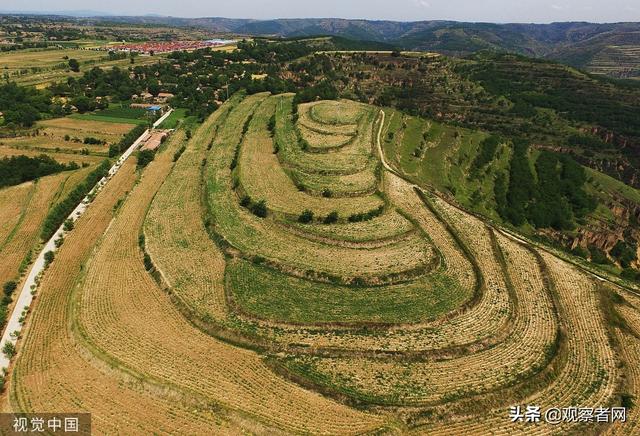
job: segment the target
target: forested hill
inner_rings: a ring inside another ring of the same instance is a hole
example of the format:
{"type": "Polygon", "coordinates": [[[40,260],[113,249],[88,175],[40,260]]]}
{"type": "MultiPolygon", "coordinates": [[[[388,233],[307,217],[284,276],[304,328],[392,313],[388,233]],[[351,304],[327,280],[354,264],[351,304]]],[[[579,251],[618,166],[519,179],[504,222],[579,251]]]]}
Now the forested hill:
{"type": "Polygon", "coordinates": [[[258,20],[218,18],[199,18],[191,19],[168,17],[108,17],[97,20],[177,26],[194,26],[217,32],[247,35],[289,37],[330,35],[359,40],[366,40],[390,43],[402,49],[436,51],[446,54],[463,55],[486,49],[511,52],[535,57],[548,58],[596,73],[625,78],[640,77],[640,23],[624,23],[602,24],[571,22],[544,24],[510,24],[470,23],[446,21],[429,21],[407,22],[360,20],[330,18],[258,20]]]}

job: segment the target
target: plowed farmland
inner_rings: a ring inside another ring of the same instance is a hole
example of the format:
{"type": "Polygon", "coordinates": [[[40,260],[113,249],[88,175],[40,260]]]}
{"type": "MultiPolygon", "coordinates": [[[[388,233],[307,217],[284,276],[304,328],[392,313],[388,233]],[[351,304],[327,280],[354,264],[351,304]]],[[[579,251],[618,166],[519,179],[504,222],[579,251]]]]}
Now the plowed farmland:
{"type": "MultiPolygon", "coordinates": [[[[238,94],[231,98],[190,134],[178,128],[145,169],[136,170],[132,160],[107,185],[80,219],[42,279],[10,374],[4,409],[16,411],[89,411],[95,433],[166,434],[256,433],[261,434],[569,434],[582,433],[632,434],[640,428],[635,400],[640,394],[640,296],[634,291],[594,277],[589,272],[480,219],[447,200],[437,188],[413,184],[450,165],[434,162],[408,175],[397,171],[407,148],[425,142],[419,160],[445,158],[450,148],[475,149],[484,136],[465,133],[463,137],[425,120],[347,100],[313,102],[294,106],[294,95],[238,94]],[[559,424],[515,422],[508,416],[511,406],[534,405],[542,409],[628,406],[626,422],[565,421],[559,424]]],[[[9,233],[36,193],[32,185],[20,185],[7,199],[7,219],[0,224],[0,238],[9,233]]]]}

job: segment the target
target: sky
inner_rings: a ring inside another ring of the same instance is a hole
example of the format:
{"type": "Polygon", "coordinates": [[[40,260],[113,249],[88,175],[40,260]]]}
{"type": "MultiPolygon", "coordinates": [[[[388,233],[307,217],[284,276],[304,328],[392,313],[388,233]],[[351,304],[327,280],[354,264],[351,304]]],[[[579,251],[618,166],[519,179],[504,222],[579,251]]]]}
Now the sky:
{"type": "Polygon", "coordinates": [[[55,0],[3,0],[0,11],[65,11],[88,10],[120,15],[138,15],[155,14],[182,17],[206,17],[253,18],[258,19],[326,17],[376,19],[403,21],[436,20],[442,19],[461,21],[547,23],[557,21],[579,21],[602,22],[640,21],[640,0],[431,0],[269,0],[265,1],[255,0],[108,0],[55,0]]]}

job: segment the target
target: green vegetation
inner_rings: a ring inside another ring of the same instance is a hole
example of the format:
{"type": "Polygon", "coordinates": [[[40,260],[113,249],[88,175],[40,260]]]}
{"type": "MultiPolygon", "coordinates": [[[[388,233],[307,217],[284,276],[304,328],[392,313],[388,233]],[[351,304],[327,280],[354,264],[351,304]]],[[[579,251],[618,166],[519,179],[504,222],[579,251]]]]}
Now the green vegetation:
{"type": "Polygon", "coordinates": [[[138,170],[139,170],[145,167],[150,163],[152,162],[155,156],[155,150],[142,150],[137,152],[137,162],[136,166],[138,170]]]}
{"type": "Polygon", "coordinates": [[[47,241],[55,232],[73,210],[93,188],[98,181],[107,175],[111,165],[109,161],[105,160],[95,169],[88,174],[84,181],[75,187],[72,191],[68,193],[65,199],[53,206],[47,215],[42,225],[41,238],[47,241]]]}
{"type": "Polygon", "coordinates": [[[175,129],[178,127],[179,123],[183,121],[187,116],[187,109],[182,108],[178,108],[173,110],[173,111],[169,116],[159,127],[163,129],[175,129]]]}
{"type": "Polygon", "coordinates": [[[109,157],[114,157],[125,151],[127,149],[146,131],[146,125],[138,125],[130,131],[116,144],[111,144],[109,148],[109,157]]]}
{"type": "Polygon", "coordinates": [[[226,270],[228,285],[227,290],[232,293],[234,300],[244,312],[257,317],[275,321],[283,321],[296,323],[359,322],[380,322],[385,323],[426,321],[453,309],[470,297],[468,290],[463,290],[449,277],[437,274],[431,275],[424,279],[406,284],[376,288],[339,286],[313,282],[289,276],[265,267],[244,261],[228,263],[226,270]]]}
{"type": "Polygon", "coordinates": [[[36,121],[42,118],[42,113],[48,113],[51,109],[51,94],[47,92],[41,92],[32,88],[20,87],[14,83],[7,83],[0,86],[0,108],[2,108],[5,126],[15,126],[30,127],[34,125],[36,121]]]}
{"type": "Polygon", "coordinates": [[[0,188],[19,184],[62,171],[79,169],[78,165],[74,163],[62,164],[56,161],[48,155],[43,154],[36,157],[30,157],[22,155],[19,156],[7,157],[0,159],[0,188]]]}
{"type": "MultiPolygon", "coordinates": [[[[506,195],[506,203],[500,204],[500,209],[502,217],[518,227],[527,221],[538,228],[544,228],[551,227],[558,230],[571,230],[575,225],[575,220],[583,218],[589,213],[595,210],[596,204],[595,200],[587,195],[584,189],[586,178],[586,171],[570,157],[545,151],[541,152],[535,162],[535,177],[531,170],[527,144],[519,141],[514,144],[514,150],[509,175],[509,185],[506,195]]],[[[499,192],[500,198],[504,194],[499,192]]]]}

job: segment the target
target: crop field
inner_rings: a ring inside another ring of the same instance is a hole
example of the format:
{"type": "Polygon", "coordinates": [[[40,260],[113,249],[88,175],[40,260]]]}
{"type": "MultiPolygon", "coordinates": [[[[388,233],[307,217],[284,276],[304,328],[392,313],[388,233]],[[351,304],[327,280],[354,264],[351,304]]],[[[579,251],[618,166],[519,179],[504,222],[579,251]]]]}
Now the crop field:
{"type": "Polygon", "coordinates": [[[135,126],[131,124],[119,122],[118,123],[80,119],[69,117],[38,121],[35,127],[21,136],[0,139],[0,151],[4,155],[27,154],[34,154],[44,153],[49,154],[56,159],[59,154],[61,162],[74,161],[79,164],[83,162],[93,162],[104,158],[108,152],[109,145],[120,141],[122,137],[135,126]],[[85,138],[91,138],[104,142],[101,144],[91,144],[85,143],[85,138]],[[75,159],[72,155],[78,155],[75,159]]]}
{"type": "MultiPolygon", "coordinates": [[[[474,164],[486,135],[348,100],[307,102],[294,108],[292,94],[235,94],[188,135],[181,123],[146,168],[136,170],[133,159],[111,180],[80,219],[44,275],[8,382],[7,411],[87,410],[92,412],[95,433],[116,433],[127,424],[137,433],[228,434],[578,434],[587,428],[578,421],[557,425],[510,422],[509,408],[516,405],[550,407],[609,407],[631,402],[640,395],[640,295],[596,278],[543,248],[519,239],[456,205],[451,199],[470,201],[473,195],[492,200],[494,170],[474,164]]],[[[0,217],[0,239],[25,219],[45,179],[0,191],[0,200],[8,204],[0,217]]],[[[628,410],[627,423],[599,424],[592,433],[623,435],[639,431],[640,421],[635,406],[628,410]]],[[[509,149],[497,145],[496,165],[508,165],[509,149]]],[[[59,179],[56,193],[67,189],[59,179]]]]}
{"type": "Polygon", "coordinates": [[[3,259],[0,263],[0,283],[16,279],[20,276],[21,265],[29,265],[28,257],[40,241],[40,229],[46,215],[51,207],[84,179],[93,167],[88,167],[72,171],[68,171],[42,178],[36,182],[30,182],[0,190],[1,201],[3,214],[5,213],[5,201],[11,214],[0,228],[0,255],[3,259]]]}
{"type": "Polygon", "coordinates": [[[93,60],[94,61],[105,57],[106,53],[101,51],[70,49],[31,49],[11,52],[4,52],[0,53],[0,67],[11,75],[15,74],[21,70],[31,70],[32,68],[49,69],[62,64],[66,65],[69,58],[77,59],[80,63],[93,60]]]}
{"type": "MultiPolygon", "coordinates": [[[[0,67],[10,75],[10,79],[21,85],[34,86],[41,88],[70,77],[80,78],[84,71],[94,67],[106,69],[117,67],[126,69],[130,64],[130,59],[110,59],[106,51],[102,51],[66,48],[64,49],[32,49],[0,53],[0,67]],[[76,59],[80,65],[80,72],[72,72],[68,66],[68,59],[76,59]]],[[[136,65],[146,65],[162,61],[162,55],[152,57],[148,56],[140,56],[135,59],[136,65]]]]}

